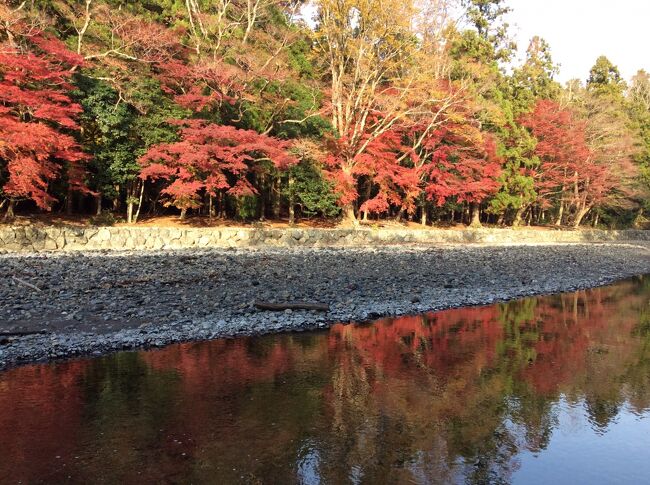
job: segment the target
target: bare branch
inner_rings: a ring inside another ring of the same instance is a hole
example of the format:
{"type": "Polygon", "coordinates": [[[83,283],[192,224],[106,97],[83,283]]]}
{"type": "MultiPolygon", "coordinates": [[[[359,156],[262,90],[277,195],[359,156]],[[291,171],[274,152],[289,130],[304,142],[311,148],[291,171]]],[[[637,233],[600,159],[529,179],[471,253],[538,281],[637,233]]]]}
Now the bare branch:
{"type": "Polygon", "coordinates": [[[86,0],[85,5],[85,13],[84,22],[81,28],[78,28],[75,22],[75,29],[78,35],[77,44],[77,54],[81,54],[82,48],[83,39],[86,32],[91,22],[91,14],[90,9],[92,0],[86,0]]]}

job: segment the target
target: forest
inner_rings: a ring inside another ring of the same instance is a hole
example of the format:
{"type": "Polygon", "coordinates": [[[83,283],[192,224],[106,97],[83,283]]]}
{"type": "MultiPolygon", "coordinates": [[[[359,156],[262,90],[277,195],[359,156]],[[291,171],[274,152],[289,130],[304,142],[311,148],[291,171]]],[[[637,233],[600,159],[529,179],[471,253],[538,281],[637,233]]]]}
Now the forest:
{"type": "Polygon", "coordinates": [[[9,222],[20,213],[58,213],[90,217],[90,221],[133,223],[159,214],[242,221],[315,219],[353,225],[409,220],[425,225],[644,227],[650,214],[650,74],[641,69],[631,80],[623,79],[613,60],[600,56],[583,78],[561,84],[547,41],[533,36],[521,63],[506,18],[510,8],[504,0],[4,0],[0,6],[0,210],[9,222]]]}

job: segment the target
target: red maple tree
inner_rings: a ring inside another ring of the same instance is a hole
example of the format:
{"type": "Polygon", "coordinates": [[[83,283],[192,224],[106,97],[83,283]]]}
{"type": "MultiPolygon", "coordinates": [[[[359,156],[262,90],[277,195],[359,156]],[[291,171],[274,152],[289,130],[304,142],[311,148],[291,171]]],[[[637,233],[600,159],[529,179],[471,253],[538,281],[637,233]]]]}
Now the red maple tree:
{"type": "Polygon", "coordinates": [[[540,158],[541,163],[535,176],[537,190],[543,206],[549,206],[554,198],[559,198],[560,210],[558,222],[561,221],[563,209],[572,209],[572,224],[578,226],[586,214],[595,206],[604,202],[620,181],[620,175],[608,165],[601,163],[589,147],[586,138],[587,121],[580,120],[570,109],[563,108],[553,101],[540,99],[531,113],[523,116],[520,121],[528,128],[538,141],[535,153],[540,158]]]}
{"type": "Polygon", "coordinates": [[[15,32],[7,41],[0,43],[0,168],[4,173],[5,182],[1,192],[2,196],[10,201],[8,216],[13,215],[13,207],[17,201],[29,199],[42,209],[49,210],[56,199],[48,192],[49,184],[65,174],[69,189],[85,191],[84,178],[84,162],[87,158],[74,138],[73,133],[79,129],[76,119],[82,108],[70,99],[72,68],[82,65],[82,58],[69,50],[62,42],[37,31],[20,36],[15,32]]]}
{"type": "MultiPolygon", "coordinates": [[[[468,202],[474,209],[475,224],[478,222],[478,206],[497,192],[500,186],[499,177],[501,173],[502,159],[497,155],[496,144],[493,136],[480,130],[469,114],[457,111],[452,118],[435,130],[428,133],[422,141],[420,149],[407,152],[410,170],[409,183],[403,205],[410,211],[414,210],[414,201],[422,196],[440,206],[453,197],[459,203],[468,202]]],[[[420,137],[419,125],[414,125],[403,135],[408,139],[420,137]]]]}
{"type": "Polygon", "coordinates": [[[412,150],[410,140],[419,137],[418,124],[406,123],[399,125],[369,142],[365,150],[351,159],[347,165],[342,162],[343,157],[338,155],[337,144],[332,147],[332,152],[325,161],[329,177],[335,182],[340,198],[339,202],[343,207],[356,202],[359,197],[358,188],[359,180],[365,179],[371,186],[373,196],[360,205],[360,213],[386,213],[392,205],[412,214],[415,209],[415,201],[421,194],[440,205],[451,198],[477,206],[491,196],[499,189],[502,160],[497,154],[494,138],[477,127],[470,118],[461,118],[446,123],[438,129],[427,133],[418,150],[412,150]]]}
{"type": "Polygon", "coordinates": [[[237,81],[237,69],[218,59],[199,59],[191,63],[179,57],[156,65],[156,69],[164,91],[172,96],[177,104],[198,113],[205,109],[218,109],[222,103],[234,104],[241,95],[242,86],[237,81]]]}
{"type": "Polygon", "coordinates": [[[591,156],[585,140],[585,124],[577,120],[570,110],[561,108],[557,103],[549,100],[540,100],[532,112],[523,116],[520,120],[523,125],[528,128],[538,141],[535,152],[541,162],[536,178],[536,188],[542,200],[547,204],[551,196],[567,189],[574,172],[591,156]]]}
{"type": "Polygon", "coordinates": [[[440,204],[450,197],[455,197],[460,202],[467,202],[471,204],[479,204],[497,191],[500,185],[498,178],[501,173],[501,159],[497,156],[495,140],[492,136],[469,124],[450,124],[444,128],[442,136],[442,144],[435,151],[430,163],[424,166],[426,174],[426,186],[425,190],[429,198],[440,204]]]}
{"type": "Polygon", "coordinates": [[[407,168],[400,164],[399,156],[402,149],[401,142],[401,134],[397,129],[388,131],[369,141],[365,150],[348,160],[347,164],[343,162],[339,153],[339,139],[333,143],[334,152],[327,157],[325,161],[328,176],[335,184],[336,190],[340,194],[339,203],[343,206],[350,205],[357,201],[359,197],[358,188],[359,180],[363,179],[369,185],[371,196],[361,204],[359,210],[363,213],[379,214],[387,212],[391,206],[399,206],[403,203],[405,189],[413,182],[408,178],[412,175],[407,168]]]}
{"type": "Polygon", "coordinates": [[[252,172],[260,169],[259,162],[270,160],[277,169],[284,169],[298,162],[288,151],[289,142],[248,130],[239,129],[235,127],[215,124],[202,120],[178,120],[170,122],[181,127],[179,142],[154,145],[139,161],[142,167],[140,177],[144,180],[163,179],[169,183],[163,190],[163,194],[169,197],[169,204],[181,209],[181,218],[187,209],[199,206],[201,191],[214,195],[221,189],[234,196],[252,195],[258,193],[247,177],[252,172]]]}

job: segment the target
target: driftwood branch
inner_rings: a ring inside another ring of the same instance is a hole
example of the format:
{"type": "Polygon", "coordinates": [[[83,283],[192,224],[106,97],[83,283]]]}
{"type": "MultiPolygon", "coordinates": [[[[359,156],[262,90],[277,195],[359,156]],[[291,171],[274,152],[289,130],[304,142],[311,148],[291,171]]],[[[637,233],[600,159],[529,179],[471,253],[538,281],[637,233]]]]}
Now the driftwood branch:
{"type": "Polygon", "coordinates": [[[42,292],[42,290],[36,286],[30,283],[15,276],[12,276],[12,281],[16,284],[18,284],[29,288],[34,290],[38,292],[42,292]]]}
{"type": "Polygon", "coordinates": [[[19,337],[23,336],[40,335],[44,335],[49,333],[45,331],[8,331],[6,332],[0,332],[0,337],[19,337]]]}
{"type": "Polygon", "coordinates": [[[327,312],[330,309],[329,304],[303,302],[285,303],[280,303],[278,304],[266,302],[255,302],[254,305],[258,310],[278,311],[291,310],[310,310],[327,312]]]}
{"type": "Polygon", "coordinates": [[[7,345],[12,343],[16,338],[20,337],[36,335],[45,335],[49,333],[45,331],[9,331],[7,332],[0,332],[0,345],[7,345]]]}

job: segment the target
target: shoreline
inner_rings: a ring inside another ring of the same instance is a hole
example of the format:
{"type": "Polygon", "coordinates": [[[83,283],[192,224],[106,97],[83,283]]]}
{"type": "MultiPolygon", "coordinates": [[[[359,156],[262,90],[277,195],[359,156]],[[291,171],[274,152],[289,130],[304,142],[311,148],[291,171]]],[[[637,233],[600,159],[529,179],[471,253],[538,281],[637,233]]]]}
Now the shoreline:
{"type": "Polygon", "coordinates": [[[650,245],[644,242],[583,244],[399,246],[363,248],[307,248],[191,249],[159,251],[22,253],[0,255],[0,270],[7,276],[0,281],[0,332],[47,332],[9,339],[0,345],[0,370],[20,365],[73,358],[97,356],[120,351],[153,348],[183,342],[321,329],[340,322],[369,321],[385,317],[434,312],[451,308],[484,305],[531,296],[574,291],[610,284],[631,277],[650,273],[650,245]],[[269,312],[255,309],[254,301],[278,303],[306,301],[330,304],[329,313],[311,311],[269,312]]]}

